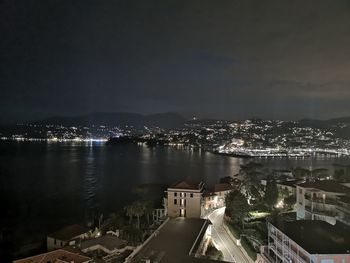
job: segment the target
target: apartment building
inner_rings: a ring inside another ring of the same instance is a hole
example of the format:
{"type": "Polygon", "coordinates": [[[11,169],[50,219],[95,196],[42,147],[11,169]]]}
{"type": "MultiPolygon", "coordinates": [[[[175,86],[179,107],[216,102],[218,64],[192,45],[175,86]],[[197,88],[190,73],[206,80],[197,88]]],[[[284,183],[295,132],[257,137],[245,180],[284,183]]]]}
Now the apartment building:
{"type": "Polygon", "coordinates": [[[200,218],[202,213],[202,198],[204,190],[204,183],[200,182],[199,183],[188,180],[184,180],[176,183],[167,189],[167,211],[169,217],[181,217],[196,218],[200,218]]]}
{"type": "Polygon", "coordinates": [[[320,220],[328,222],[330,224],[335,225],[337,221],[350,225],[350,185],[332,180],[322,180],[324,181],[308,182],[297,185],[297,219],[316,220],[320,220]]]}
{"type": "Polygon", "coordinates": [[[333,226],[324,221],[310,220],[298,220],[291,222],[282,222],[268,223],[268,246],[262,246],[256,262],[261,263],[277,263],[281,262],[290,263],[345,263],[350,262],[350,228],[347,227],[333,226]]]}

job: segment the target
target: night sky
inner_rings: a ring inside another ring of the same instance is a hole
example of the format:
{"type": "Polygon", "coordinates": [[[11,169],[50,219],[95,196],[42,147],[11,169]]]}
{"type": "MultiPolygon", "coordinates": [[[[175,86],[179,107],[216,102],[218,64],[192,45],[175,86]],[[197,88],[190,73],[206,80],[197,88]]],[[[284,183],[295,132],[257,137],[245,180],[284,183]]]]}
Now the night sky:
{"type": "Polygon", "coordinates": [[[323,119],[350,115],[350,0],[281,1],[187,0],[94,1],[2,0],[0,8],[1,37],[0,78],[0,120],[5,121],[13,119],[32,119],[55,115],[74,115],[97,111],[153,113],[173,111],[188,117],[192,116],[233,119],[256,117],[276,119],[296,119],[306,117],[323,119]]]}

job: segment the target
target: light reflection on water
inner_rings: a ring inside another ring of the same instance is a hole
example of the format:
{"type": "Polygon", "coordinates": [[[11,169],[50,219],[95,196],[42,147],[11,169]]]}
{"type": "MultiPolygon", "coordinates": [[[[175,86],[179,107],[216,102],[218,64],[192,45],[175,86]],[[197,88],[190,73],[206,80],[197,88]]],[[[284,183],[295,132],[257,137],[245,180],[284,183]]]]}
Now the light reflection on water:
{"type": "MultiPolygon", "coordinates": [[[[168,147],[150,148],[143,146],[124,145],[116,146],[106,146],[100,143],[87,142],[85,143],[17,143],[13,145],[0,148],[1,185],[6,186],[2,188],[5,200],[11,200],[15,205],[11,205],[12,213],[3,213],[1,224],[12,224],[27,231],[29,227],[36,231],[49,231],[66,224],[85,221],[101,213],[108,213],[120,209],[126,204],[134,199],[131,189],[139,184],[150,183],[169,184],[189,177],[195,180],[203,180],[209,187],[218,182],[221,177],[237,174],[239,170],[239,165],[249,160],[213,154],[204,151],[185,148],[172,148],[168,147]],[[23,217],[27,218],[24,222],[19,219],[23,217]]],[[[255,160],[276,169],[294,167],[299,166],[309,168],[327,167],[331,169],[333,163],[350,163],[346,158],[336,160],[331,158],[317,159],[304,158],[298,159],[267,159],[263,158],[255,160]]]]}

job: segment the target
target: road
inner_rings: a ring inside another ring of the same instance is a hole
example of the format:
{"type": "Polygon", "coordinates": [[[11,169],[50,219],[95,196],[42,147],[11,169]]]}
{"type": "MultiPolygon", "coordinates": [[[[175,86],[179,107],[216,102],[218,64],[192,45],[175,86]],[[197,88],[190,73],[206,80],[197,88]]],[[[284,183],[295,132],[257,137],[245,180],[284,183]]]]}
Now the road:
{"type": "Polygon", "coordinates": [[[223,226],[223,219],[225,210],[225,206],[224,208],[217,209],[208,215],[207,217],[212,223],[212,238],[214,242],[218,249],[222,251],[224,257],[224,261],[230,262],[243,263],[251,263],[252,261],[245,256],[232,238],[227,232],[223,226]]]}

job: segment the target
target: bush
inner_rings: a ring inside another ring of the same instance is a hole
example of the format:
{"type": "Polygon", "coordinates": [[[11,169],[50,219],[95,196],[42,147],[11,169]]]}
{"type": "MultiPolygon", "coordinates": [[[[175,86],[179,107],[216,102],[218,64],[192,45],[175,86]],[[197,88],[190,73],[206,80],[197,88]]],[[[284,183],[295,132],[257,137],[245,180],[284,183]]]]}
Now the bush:
{"type": "Polygon", "coordinates": [[[227,223],[227,225],[230,231],[236,239],[239,239],[241,234],[242,234],[242,230],[241,229],[236,223],[232,222],[233,223],[227,223]]]}
{"type": "Polygon", "coordinates": [[[242,246],[245,250],[249,256],[253,261],[255,261],[257,257],[257,253],[254,248],[246,237],[243,236],[241,239],[241,244],[242,246]]]}
{"type": "Polygon", "coordinates": [[[209,259],[222,261],[223,259],[223,255],[222,251],[219,250],[215,248],[215,246],[210,242],[207,249],[205,254],[209,259]]]}

